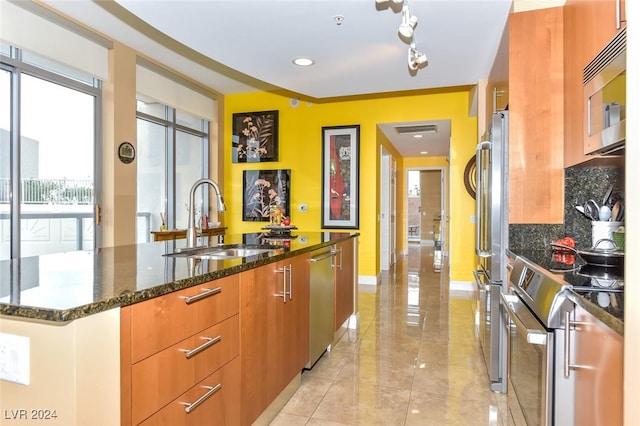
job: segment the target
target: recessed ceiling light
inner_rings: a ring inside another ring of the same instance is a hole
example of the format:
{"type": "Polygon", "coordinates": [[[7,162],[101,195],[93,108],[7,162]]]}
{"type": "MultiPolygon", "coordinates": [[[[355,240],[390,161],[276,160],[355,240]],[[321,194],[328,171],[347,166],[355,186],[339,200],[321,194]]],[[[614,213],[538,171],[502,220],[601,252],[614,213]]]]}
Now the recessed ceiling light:
{"type": "Polygon", "coordinates": [[[313,65],[315,62],[313,59],[305,57],[298,57],[300,58],[295,58],[293,61],[294,64],[300,66],[305,67],[313,65]]]}
{"type": "Polygon", "coordinates": [[[415,138],[423,138],[424,135],[422,134],[417,134],[412,136],[415,138]]]}
{"type": "Polygon", "coordinates": [[[428,151],[421,151],[420,153],[421,155],[425,155],[428,154],[428,151]]]}

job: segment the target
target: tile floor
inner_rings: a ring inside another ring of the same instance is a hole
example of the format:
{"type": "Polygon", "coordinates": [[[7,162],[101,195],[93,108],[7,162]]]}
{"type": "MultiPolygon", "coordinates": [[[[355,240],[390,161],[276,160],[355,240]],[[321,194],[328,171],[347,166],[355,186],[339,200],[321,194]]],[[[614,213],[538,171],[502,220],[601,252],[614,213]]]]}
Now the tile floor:
{"type": "Polygon", "coordinates": [[[506,396],[490,392],[474,322],[472,293],[449,291],[448,272],[445,258],[442,272],[433,272],[433,247],[410,243],[408,256],[402,257],[392,270],[384,274],[380,286],[360,286],[359,299],[360,324],[357,329],[348,331],[336,345],[320,359],[313,369],[303,373],[301,386],[270,425],[294,425],[505,425],[506,396]]]}

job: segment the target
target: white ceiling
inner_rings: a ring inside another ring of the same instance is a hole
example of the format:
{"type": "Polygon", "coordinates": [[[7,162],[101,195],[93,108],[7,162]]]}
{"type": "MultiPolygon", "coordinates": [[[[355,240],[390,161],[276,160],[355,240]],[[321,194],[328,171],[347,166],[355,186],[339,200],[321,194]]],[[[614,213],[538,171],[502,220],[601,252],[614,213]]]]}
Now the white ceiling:
{"type": "MultiPolygon", "coordinates": [[[[472,85],[488,76],[513,0],[407,0],[410,10],[419,19],[414,38],[417,49],[428,56],[428,66],[415,72],[410,71],[407,64],[408,45],[397,35],[401,20],[400,5],[378,4],[372,0],[118,0],[43,0],[47,4],[117,40],[224,94],[261,90],[280,89],[289,96],[313,102],[358,95],[472,85]],[[294,65],[291,60],[301,56],[314,58],[315,66],[304,68],[294,65]],[[335,20],[338,15],[344,17],[340,25],[335,20]]],[[[380,127],[404,156],[418,156],[417,152],[427,150],[433,155],[434,149],[426,149],[411,138],[410,149],[405,149],[395,133],[387,131],[392,123],[380,123],[380,127]]],[[[446,145],[448,154],[449,135],[438,131],[439,139],[435,143],[446,145]]]]}

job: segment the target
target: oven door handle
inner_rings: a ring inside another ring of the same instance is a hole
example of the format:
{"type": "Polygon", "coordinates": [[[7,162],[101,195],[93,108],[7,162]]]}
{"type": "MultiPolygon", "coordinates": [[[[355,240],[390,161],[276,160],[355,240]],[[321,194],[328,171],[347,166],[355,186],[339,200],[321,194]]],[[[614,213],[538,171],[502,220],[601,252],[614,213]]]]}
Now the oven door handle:
{"type": "Polygon", "coordinates": [[[517,296],[508,294],[501,293],[501,297],[503,305],[509,314],[511,321],[515,324],[518,331],[526,336],[527,342],[531,344],[546,346],[547,342],[547,333],[545,329],[539,325],[537,321],[527,309],[520,309],[520,313],[517,312],[513,305],[521,303],[517,296]]]}

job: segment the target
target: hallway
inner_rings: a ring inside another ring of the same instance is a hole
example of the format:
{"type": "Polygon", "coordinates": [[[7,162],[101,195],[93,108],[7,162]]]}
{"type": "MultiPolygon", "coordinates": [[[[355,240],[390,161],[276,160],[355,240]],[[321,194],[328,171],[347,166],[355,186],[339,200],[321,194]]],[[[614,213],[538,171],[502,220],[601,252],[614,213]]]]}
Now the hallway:
{"type": "Polygon", "coordinates": [[[410,243],[408,256],[399,258],[398,265],[383,275],[380,286],[360,286],[359,299],[360,326],[355,330],[349,330],[330,352],[325,353],[312,370],[303,372],[301,386],[270,425],[276,426],[296,425],[505,425],[505,396],[490,391],[474,325],[472,292],[449,292],[446,263],[441,273],[433,272],[433,247],[410,243]]]}

